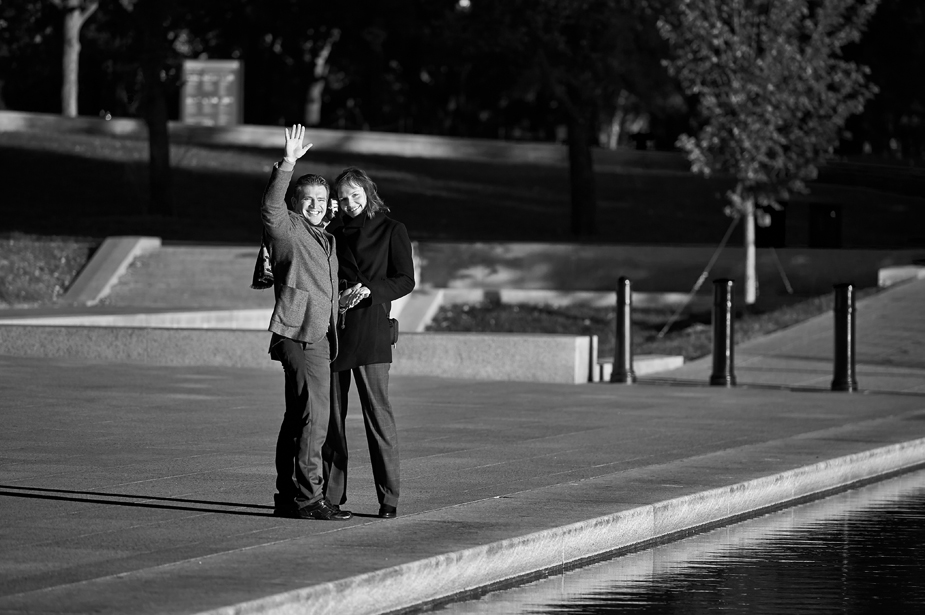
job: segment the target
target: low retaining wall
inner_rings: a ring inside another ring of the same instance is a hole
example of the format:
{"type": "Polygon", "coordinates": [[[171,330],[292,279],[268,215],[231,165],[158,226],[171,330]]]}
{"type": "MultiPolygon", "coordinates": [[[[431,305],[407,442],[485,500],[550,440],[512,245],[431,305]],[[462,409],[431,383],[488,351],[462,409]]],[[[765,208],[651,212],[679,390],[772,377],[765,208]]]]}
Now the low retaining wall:
{"type": "MultiPolygon", "coordinates": [[[[269,334],[265,331],[240,330],[66,326],[0,325],[0,355],[48,357],[113,362],[132,362],[172,366],[199,366],[208,365],[253,368],[278,368],[278,364],[269,360],[267,353],[269,334]]],[[[591,340],[588,336],[554,335],[454,333],[403,333],[394,354],[392,374],[449,377],[468,379],[579,384],[590,382],[592,374],[591,340]]]]}
{"type": "Polygon", "coordinates": [[[268,359],[269,334],[264,331],[74,326],[1,325],[0,330],[0,355],[28,356],[112,362],[129,362],[171,366],[220,366],[266,368],[279,366],[268,359]]]}
{"type": "Polygon", "coordinates": [[[588,382],[591,372],[591,339],[587,336],[527,334],[437,333],[403,333],[394,354],[395,362],[391,373],[398,375],[420,375],[465,378],[470,379],[581,384],[588,382]]]}

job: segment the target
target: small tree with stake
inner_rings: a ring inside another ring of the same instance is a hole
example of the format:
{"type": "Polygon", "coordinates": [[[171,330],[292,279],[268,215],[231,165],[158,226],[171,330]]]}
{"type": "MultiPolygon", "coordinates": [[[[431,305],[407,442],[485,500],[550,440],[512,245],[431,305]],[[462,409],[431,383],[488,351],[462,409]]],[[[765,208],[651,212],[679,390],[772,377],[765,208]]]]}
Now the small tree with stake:
{"type": "Polygon", "coordinates": [[[834,150],[847,117],[860,112],[876,88],[866,84],[867,69],[842,59],[842,47],[857,40],[880,0],[677,0],[677,10],[666,14],[659,22],[660,32],[672,47],[673,57],[664,63],[689,95],[697,97],[704,124],[696,136],[682,135],[677,142],[690,161],[692,171],[706,176],[721,174],[735,178],[735,188],[727,193],[730,203],[726,208],[727,215],[744,219],[746,266],[745,291],[746,304],[756,303],[755,224],[770,225],[769,208],[780,209],[779,201],[794,193],[807,193],[806,182],[816,179],[819,167],[834,150]]]}

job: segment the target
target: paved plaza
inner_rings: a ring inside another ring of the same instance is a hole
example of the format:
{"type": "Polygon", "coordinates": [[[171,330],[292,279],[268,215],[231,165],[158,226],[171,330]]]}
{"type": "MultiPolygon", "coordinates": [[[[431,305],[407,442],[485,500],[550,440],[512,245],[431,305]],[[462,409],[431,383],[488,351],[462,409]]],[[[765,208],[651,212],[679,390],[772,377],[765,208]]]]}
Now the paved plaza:
{"type": "Polygon", "coordinates": [[[703,365],[696,363],[631,386],[604,384],[569,385],[492,382],[424,377],[395,377],[391,385],[402,450],[402,494],[398,520],[379,520],[362,423],[355,397],[347,421],[353,457],[348,505],[356,517],[344,523],[273,518],[273,450],[283,407],[281,371],[224,367],[171,367],[60,358],[1,356],[0,367],[0,613],[372,613],[404,608],[557,566],[706,526],[925,463],[925,318],[925,282],[911,282],[865,300],[858,307],[858,377],[860,394],[829,393],[831,339],[827,343],[825,317],[742,346],[737,372],[741,386],[729,389],[704,386],[703,365]]]}

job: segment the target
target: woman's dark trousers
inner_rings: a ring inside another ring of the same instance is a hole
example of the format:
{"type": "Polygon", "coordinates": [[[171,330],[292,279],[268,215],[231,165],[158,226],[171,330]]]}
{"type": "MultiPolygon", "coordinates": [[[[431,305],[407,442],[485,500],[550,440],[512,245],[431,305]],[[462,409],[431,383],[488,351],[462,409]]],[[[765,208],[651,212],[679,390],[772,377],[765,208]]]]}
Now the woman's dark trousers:
{"type": "Polygon", "coordinates": [[[356,379],[357,391],[361,404],[373,474],[379,505],[397,506],[399,495],[399,451],[397,433],[394,417],[388,397],[389,363],[359,366],[350,370],[331,373],[331,416],[328,434],[324,447],[324,461],[326,496],[334,504],[345,504],[347,497],[348,452],[345,429],[351,374],[356,379]]]}

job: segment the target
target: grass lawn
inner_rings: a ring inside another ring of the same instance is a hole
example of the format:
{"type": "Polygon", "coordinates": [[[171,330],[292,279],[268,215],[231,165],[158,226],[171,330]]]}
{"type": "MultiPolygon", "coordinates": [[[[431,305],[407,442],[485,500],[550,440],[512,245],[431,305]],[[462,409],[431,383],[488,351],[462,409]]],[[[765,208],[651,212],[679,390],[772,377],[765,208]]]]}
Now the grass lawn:
{"type": "MultiPolygon", "coordinates": [[[[31,133],[3,133],[0,148],[0,164],[16,181],[5,189],[0,231],[81,235],[144,234],[159,235],[165,239],[255,243],[260,238],[259,202],[272,164],[280,158],[281,149],[176,146],[172,147],[178,217],[165,219],[146,215],[147,151],[145,142],[100,136],[64,134],[49,138],[31,133]]],[[[567,168],[384,156],[356,156],[311,151],[298,164],[297,173],[317,172],[331,179],[346,166],[355,165],[365,169],[376,182],[394,217],[406,224],[413,240],[442,240],[569,241],[569,192],[567,168]]],[[[663,175],[640,169],[638,174],[601,174],[598,190],[600,200],[598,241],[613,243],[707,243],[719,241],[728,223],[719,204],[725,185],[674,171],[671,185],[665,184],[663,175]]]]}
{"type": "MultiPolygon", "coordinates": [[[[259,202],[271,166],[280,156],[282,148],[266,149],[177,145],[173,147],[174,189],[179,213],[170,219],[147,215],[147,145],[144,141],[92,135],[15,132],[0,134],[0,166],[8,179],[0,205],[0,234],[15,231],[43,235],[105,236],[119,234],[149,234],[176,241],[258,243],[260,235],[259,202]]],[[[357,165],[368,171],[396,219],[405,223],[414,241],[576,241],[569,233],[569,189],[567,168],[521,164],[339,154],[312,150],[300,162],[296,173],[315,172],[332,179],[344,166],[357,165]]],[[[597,170],[598,215],[597,234],[586,241],[598,243],[664,245],[718,243],[730,222],[722,213],[728,180],[706,180],[683,170],[683,162],[657,167],[640,151],[638,161],[620,169],[597,170]]],[[[839,204],[844,209],[842,237],[844,247],[907,247],[910,241],[925,241],[925,176],[917,170],[889,168],[866,176],[835,169],[813,187],[812,202],[839,204]]],[[[806,221],[795,213],[788,216],[788,236],[798,243],[806,232],[806,221]]],[[[741,243],[741,234],[730,239],[733,245],[741,243]]]]}
{"type": "Polygon", "coordinates": [[[0,239],[0,307],[29,307],[54,303],[66,290],[99,244],[96,240],[85,238],[33,236],[16,234],[0,239]]]}

